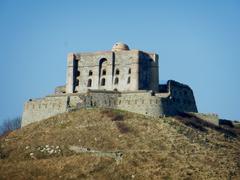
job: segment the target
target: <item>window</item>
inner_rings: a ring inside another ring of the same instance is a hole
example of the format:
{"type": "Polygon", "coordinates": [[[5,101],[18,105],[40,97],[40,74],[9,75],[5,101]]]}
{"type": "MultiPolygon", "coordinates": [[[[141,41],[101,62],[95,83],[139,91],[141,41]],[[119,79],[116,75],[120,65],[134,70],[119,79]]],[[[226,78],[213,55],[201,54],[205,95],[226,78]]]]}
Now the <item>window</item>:
{"type": "Polygon", "coordinates": [[[186,90],[184,90],[184,95],[187,95],[188,94],[186,90]]]}
{"type": "Polygon", "coordinates": [[[119,75],[120,73],[119,69],[116,69],[116,73],[114,74],[119,75]]]}
{"type": "Polygon", "coordinates": [[[130,76],[129,78],[128,76],[127,83],[128,84],[130,84],[131,80],[130,76]]]}
{"type": "Polygon", "coordinates": [[[129,68],[128,73],[129,74],[131,74],[131,68],[129,68]]]}
{"type": "Polygon", "coordinates": [[[90,69],[89,74],[90,77],[91,75],[92,77],[93,73],[90,69]]]}
{"type": "Polygon", "coordinates": [[[92,79],[89,79],[87,85],[87,87],[91,87],[92,85],[92,79]]]}
{"type": "Polygon", "coordinates": [[[117,85],[119,81],[118,77],[116,77],[114,83],[116,85],[117,85]]]}
{"type": "Polygon", "coordinates": [[[79,80],[77,79],[75,83],[76,86],[80,85],[79,84],[79,80]]]}
{"type": "Polygon", "coordinates": [[[102,78],[101,82],[101,86],[105,86],[105,78],[102,78]]]}
{"type": "Polygon", "coordinates": [[[104,69],[103,68],[102,75],[106,75],[106,70],[104,69]]]}
{"type": "Polygon", "coordinates": [[[80,76],[80,71],[78,70],[76,74],[77,77],[80,76]]]}

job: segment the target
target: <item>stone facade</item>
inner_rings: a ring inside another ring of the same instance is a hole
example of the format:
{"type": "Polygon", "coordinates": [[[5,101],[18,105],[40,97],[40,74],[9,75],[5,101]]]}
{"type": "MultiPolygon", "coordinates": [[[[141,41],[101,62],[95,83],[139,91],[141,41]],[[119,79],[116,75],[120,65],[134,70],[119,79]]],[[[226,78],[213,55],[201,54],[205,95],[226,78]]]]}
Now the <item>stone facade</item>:
{"type": "Polygon", "coordinates": [[[29,101],[25,103],[24,110],[22,117],[22,126],[24,126],[32,122],[39,121],[58,114],[61,113],[66,112],[67,96],[63,95],[58,95],[60,96],[48,96],[44,98],[32,100],[29,100],[29,101]]]}
{"type": "Polygon", "coordinates": [[[148,53],[137,50],[130,50],[127,45],[120,43],[116,43],[113,47],[111,51],[88,53],[72,53],[68,55],[67,64],[67,79],[66,86],[60,86],[55,89],[55,94],[41,99],[31,100],[25,103],[24,111],[22,121],[22,127],[32,122],[41,120],[57,114],[69,111],[73,109],[82,108],[91,108],[98,107],[120,109],[151,116],[167,116],[176,115],[182,112],[197,112],[197,109],[194,97],[193,92],[189,86],[170,80],[165,84],[159,85],[158,55],[154,53],[148,53]]]}
{"type": "Polygon", "coordinates": [[[158,65],[158,55],[154,53],[149,53],[137,50],[129,50],[129,48],[120,48],[116,49],[117,46],[123,47],[128,46],[117,42],[113,47],[112,51],[105,51],[89,53],[71,53],[68,55],[67,72],[66,93],[72,93],[76,92],[80,93],[85,92],[89,89],[113,90],[124,91],[151,90],[158,91],[159,76],[158,65]]]}

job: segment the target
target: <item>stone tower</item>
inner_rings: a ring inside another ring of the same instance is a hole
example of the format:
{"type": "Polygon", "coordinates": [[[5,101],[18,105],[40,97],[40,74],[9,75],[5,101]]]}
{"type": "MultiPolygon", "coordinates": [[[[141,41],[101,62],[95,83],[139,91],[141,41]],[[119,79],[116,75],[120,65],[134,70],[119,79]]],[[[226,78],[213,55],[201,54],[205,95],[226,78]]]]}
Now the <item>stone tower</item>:
{"type": "Polygon", "coordinates": [[[111,90],[126,91],[149,90],[158,91],[159,76],[158,61],[158,55],[155,53],[144,52],[139,50],[130,50],[127,44],[119,43],[113,44],[112,51],[105,51],[86,53],[71,53],[68,55],[67,68],[66,93],[75,93],[73,92],[81,93],[85,92],[90,89],[91,90],[111,90]]]}

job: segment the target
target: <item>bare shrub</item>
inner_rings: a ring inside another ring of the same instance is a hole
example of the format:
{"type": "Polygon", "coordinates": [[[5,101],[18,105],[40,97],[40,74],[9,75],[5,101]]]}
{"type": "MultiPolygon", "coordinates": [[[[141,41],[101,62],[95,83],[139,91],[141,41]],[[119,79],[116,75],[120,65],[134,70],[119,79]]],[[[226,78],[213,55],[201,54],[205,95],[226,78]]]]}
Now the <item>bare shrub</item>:
{"type": "Polygon", "coordinates": [[[116,115],[112,117],[112,121],[123,121],[124,120],[124,116],[120,114],[116,115]]]}
{"type": "Polygon", "coordinates": [[[105,109],[102,111],[101,112],[101,113],[107,116],[113,121],[122,121],[124,120],[124,116],[123,112],[119,110],[105,109]]]}
{"type": "Polygon", "coordinates": [[[117,127],[121,134],[122,133],[126,133],[130,132],[130,128],[123,122],[116,122],[116,125],[117,127]]]}
{"type": "Polygon", "coordinates": [[[21,123],[22,119],[21,117],[17,117],[12,119],[7,119],[3,120],[3,122],[0,128],[0,134],[5,134],[9,132],[20,128],[21,127],[21,123]]]}

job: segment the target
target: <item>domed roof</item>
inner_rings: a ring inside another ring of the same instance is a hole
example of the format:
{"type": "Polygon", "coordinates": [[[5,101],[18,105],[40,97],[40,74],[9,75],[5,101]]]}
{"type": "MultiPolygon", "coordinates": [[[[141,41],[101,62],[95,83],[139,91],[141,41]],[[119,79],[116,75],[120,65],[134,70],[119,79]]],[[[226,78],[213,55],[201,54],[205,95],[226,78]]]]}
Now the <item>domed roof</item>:
{"type": "Polygon", "coordinates": [[[112,51],[118,51],[129,50],[129,49],[128,45],[120,42],[118,42],[114,44],[112,48],[112,51]]]}

